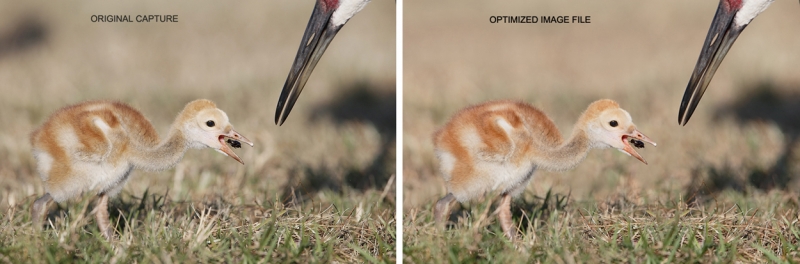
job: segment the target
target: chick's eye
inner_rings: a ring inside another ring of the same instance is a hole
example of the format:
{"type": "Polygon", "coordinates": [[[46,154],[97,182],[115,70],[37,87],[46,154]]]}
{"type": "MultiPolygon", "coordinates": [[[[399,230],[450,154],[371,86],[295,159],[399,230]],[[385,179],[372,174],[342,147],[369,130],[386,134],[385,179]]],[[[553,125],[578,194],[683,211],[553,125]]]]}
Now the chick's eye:
{"type": "Polygon", "coordinates": [[[213,127],[215,126],[215,122],[212,120],[208,120],[206,123],[207,126],[209,127],[213,127]]]}
{"type": "Polygon", "coordinates": [[[618,122],[615,120],[613,120],[609,122],[609,125],[612,127],[616,127],[618,126],[618,122]]]}

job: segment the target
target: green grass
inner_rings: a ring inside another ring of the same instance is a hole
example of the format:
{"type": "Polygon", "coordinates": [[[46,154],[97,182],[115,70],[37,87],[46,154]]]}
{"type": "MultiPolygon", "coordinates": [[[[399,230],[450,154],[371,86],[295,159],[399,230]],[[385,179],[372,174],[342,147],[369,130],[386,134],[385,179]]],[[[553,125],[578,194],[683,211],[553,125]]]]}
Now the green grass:
{"type": "Polygon", "coordinates": [[[337,200],[333,203],[316,201],[297,202],[265,197],[250,204],[235,204],[221,197],[208,197],[195,201],[170,200],[169,195],[145,192],[141,197],[122,195],[110,203],[111,219],[119,233],[116,240],[109,242],[100,236],[92,215],[91,196],[78,201],[52,207],[48,225],[44,230],[34,230],[30,224],[29,206],[33,200],[23,201],[22,205],[9,208],[3,214],[0,224],[0,262],[9,263],[61,263],[68,262],[91,263],[127,263],[131,262],[192,263],[228,262],[233,263],[259,263],[358,262],[381,263],[393,262],[395,253],[395,228],[393,203],[385,196],[391,192],[370,191],[360,195],[346,195],[329,192],[320,193],[337,200]]]}
{"type": "Polygon", "coordinates": [[[456,222],[443,231],[434,228],[430,208],[411,211],[406,218],[404,238],[404,261],[410,263],[445,263],[513,263],[517,262],[540,263],[699,263],[762,262],[800,263],[800,216],[796,196],[783,195],[777,192],[751,197],[728,191],[712,202],[697,206],[689,206],[681,199],[647,202],[633,202],[622,196],[604,201],[580,201],[535,199],[531,197],[515,200],[512,206],[521,233],[518,240],[512,242],[504,237],[495,219],[490,201],[477,202],[454,214],[458,216],[456,222]]]}

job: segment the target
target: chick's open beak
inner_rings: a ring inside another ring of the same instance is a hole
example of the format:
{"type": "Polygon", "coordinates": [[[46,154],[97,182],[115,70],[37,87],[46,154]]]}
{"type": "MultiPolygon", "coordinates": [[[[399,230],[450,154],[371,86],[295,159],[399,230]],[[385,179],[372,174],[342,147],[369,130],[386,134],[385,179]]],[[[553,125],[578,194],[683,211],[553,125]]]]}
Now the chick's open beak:
{"type": "Polygon", "coordinates": [[[237,132],[235,130],[231,129],[228,133],[219,135],[218,139],[221,145],[221,147],[217,150],[222,153],[230,157],[243,164],[245,163],[239,157],[230,147],[226,142],[230,142],[235,147],[242,145],[234,142],[239,142],[247,144],[251,146],[255,145],[248,139],[237,132]]]}
{"type": "Polygon", "coordinates": [[[638,130],[639,129],[635,129],[628,134],[622,136],[621,139],[623,142],[623,149],[620,149],[624,152],[646,164],[648,164],[646,160],[640,155],[636,152],[634,148],[630,143],[631,140],[636,140],[648,143],[654,146],[658,145],[657,144],[638,130]]]}

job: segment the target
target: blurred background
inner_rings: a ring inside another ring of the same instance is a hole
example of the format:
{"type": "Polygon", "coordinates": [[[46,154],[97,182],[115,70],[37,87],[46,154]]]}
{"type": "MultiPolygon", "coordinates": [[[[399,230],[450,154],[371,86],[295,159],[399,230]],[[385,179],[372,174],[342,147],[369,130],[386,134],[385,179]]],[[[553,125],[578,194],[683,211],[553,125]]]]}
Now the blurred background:
{"type": "Polygon", "coordinates": [[[0,208],[30,202],[44,191],[30,152],[29,134],[58,108],[88,100],[99,99],[118,100],[140,109],[162,136],[186,102],[200,98],[210,99],[228,114],[236,129],[255,143],[255,147],[235,150],[245,162],[244,166],[211,150],[191,150],[176,169],[160,172],[135,171],[122,194],[139,195],[149,188],[151,193],[168,194],[173,199],[195,199],[211,195],[235,203],[251,204],[257,199],[313,198],[324,204],[333,201],[320,194],[320,189],[336,194],[357,193],[361,190],[376,189],[380,193],[395,169],[395,10],[393,1],[374,1],[342,28],[317,66],[287,122],[281,128],[274,124],[275,105],[315,3],[311,0],[243,1],[232,3],[208,0],[144,1],[87,1],[62,2],[38,1],[0,1],[0,122],[4,124],[0,132],[0,208]],[[91,23],[91,15],[140,15],[179,15],[179,23],[91,23]]]}
{"type": "Polygon", "coordinates": [[[580,200],[602,200],[622,192],[640,202],[680,199],[689,201],[699,198],[710,198],[722,191],[746,192],[750,191],[797,190],[800,167],[797,139],[800,128],[800,52],[800,5],[795,1],[776,1],[747,27],[733,46],[715,76],[690,122],[684,128],[677,124],[678,108],[719,1],[624,1],[606,2],[578,0],[554,1],[445,1],[406,1],[404,8],[404,207],[423,209],[447,193],[432,146],[432,136],[455,112],[467,106],[495,99],[516,99],[536,105],[553,119],[562,133],[569,133],[578,116],[590,102],[604,97],[615,100],[630,113],[640,130],[658,143],[658,147],[648,147],[639,151],[650,164],[644,164],[615,150],[593,150],[575,170],[559,173],[537,171],[526,193],[543,197],[549,190],[580,200]],[[492,15],[591,16],[591,24],[490,24],[489,19],[492,15]]]}

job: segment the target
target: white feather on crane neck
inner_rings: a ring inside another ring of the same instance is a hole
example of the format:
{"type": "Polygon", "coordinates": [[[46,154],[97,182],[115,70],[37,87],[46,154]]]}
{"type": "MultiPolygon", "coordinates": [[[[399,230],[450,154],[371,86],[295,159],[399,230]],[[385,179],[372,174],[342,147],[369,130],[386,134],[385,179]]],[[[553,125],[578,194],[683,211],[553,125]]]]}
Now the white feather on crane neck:
{"type": "Polygon", "coordinates": [[[370,0],[340,0],[339,5],[332,15],[331,22],[334,26],[342,26],[351,18],[357,13],[363,9],[370,0]]]}
{"type": "Polygon", "coordinates": [[[750,23],[753,19],[767,8],[774,0],[744,0],[741,8],[736,14],[734,19],[735,25],[741,27],[745,26],[750,23]]]}

